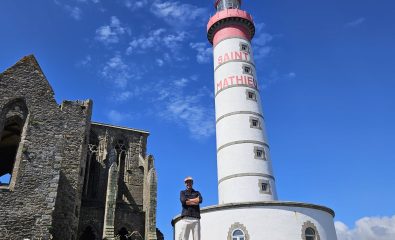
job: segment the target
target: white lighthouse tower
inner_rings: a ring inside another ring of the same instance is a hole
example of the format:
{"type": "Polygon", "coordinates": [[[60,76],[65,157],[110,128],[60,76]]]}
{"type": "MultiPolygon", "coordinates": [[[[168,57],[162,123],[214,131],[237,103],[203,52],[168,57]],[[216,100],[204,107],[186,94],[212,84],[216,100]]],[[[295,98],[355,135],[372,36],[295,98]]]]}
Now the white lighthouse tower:
{"type": "MultiPolygon", "coordinates": [[[[327,207],[311,204],[278,200],[266,133],[259,89],[251,42],[255,32],[255,26],[251,15],[240,9],[242,0],[215,0],[215,7],[217,12],[209,21],[207,28],[207,35],[209,42],[213,45],[214,55],[214,81],[216,124],[218,183],[219,204],[201,209],[201,240],[207,240],[318,240],[337,240],[333,221],[334,211],[327,207]]],[[[179,224],[180,216],[176,216],[172,222],[174,229],[174,239],[177,240],[181,229],[179,224]]]]}
{"type": "Polygon", "coordinates": [[[240,0],[216,1],[217,14],[211,18],[208,24],[208,40],[213,44],[214,54],[214,76],[217,148],[218,180],[219,204],[277,200],[275,182],[272,169],[268,143],[265,130],[261,101],[251,43],[255,30],[251,15],[238,9],[241,4],[240,0]]]}

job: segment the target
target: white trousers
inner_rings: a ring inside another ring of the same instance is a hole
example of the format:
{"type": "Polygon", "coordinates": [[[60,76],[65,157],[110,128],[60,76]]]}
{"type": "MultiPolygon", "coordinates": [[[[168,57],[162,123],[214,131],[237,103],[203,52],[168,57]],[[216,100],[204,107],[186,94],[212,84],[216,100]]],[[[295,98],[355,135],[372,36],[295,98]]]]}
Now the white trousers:
{"type": "Polygon", "coordinates": [[[185,217],[183,218],[182,218],[180,222],[181,226],[181,231],[179,236],[177,240],[189,240],[190,232],[192,231],[193,240],[200,240],[200,220],[195,218],[185,217]]]}

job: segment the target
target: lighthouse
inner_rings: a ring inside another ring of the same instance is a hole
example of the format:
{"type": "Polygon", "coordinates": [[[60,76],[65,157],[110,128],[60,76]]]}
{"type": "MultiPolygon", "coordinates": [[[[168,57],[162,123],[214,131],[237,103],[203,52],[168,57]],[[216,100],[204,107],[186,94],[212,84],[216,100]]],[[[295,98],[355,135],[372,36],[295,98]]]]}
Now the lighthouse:
{"type": "Polygon", "coordinates": [[[272,169],[268,140],[267,140],[259,88],[251,41],[254,36],[255,28],[251,15],[240,9],[241,0],[216,0],[215,5],[217,12],[209,21],[207,28],[207,35],[209,42],[213,45],[214,67],[214,81],[216,124],[217,152],[218,187],[219,204],[229,203],[267,201],[277,200],[275,181],[272,169]]]}
{"type": "MultiPolygon", "coordinates": [[[[335,215],[333,210],[325,206],[307,203],[278,200],[277,193],[270,155],[270,146],[267,139],[258,80],[256,73],[257,66],[254,61],[253,50],[251,43],[255,33],[255,28],[252,16],[241,8],[241,0],[216,0],[214,4],[217,13],[210,18],[207,27],[207,33],[208,41],[213,45],[214,69],[214,94],[215,98],[218,189],[219,201],[217,205],[201,208],[201,240],[261,240],[265,239],[280,240],[337,240],[333,219],[335,215]]],[[[178,240],[181,229],[181,216],[179,215],[172,219],[174,240],[178,240]]],[[[189,240],[194,239],[190,235],[189,240]]]]}

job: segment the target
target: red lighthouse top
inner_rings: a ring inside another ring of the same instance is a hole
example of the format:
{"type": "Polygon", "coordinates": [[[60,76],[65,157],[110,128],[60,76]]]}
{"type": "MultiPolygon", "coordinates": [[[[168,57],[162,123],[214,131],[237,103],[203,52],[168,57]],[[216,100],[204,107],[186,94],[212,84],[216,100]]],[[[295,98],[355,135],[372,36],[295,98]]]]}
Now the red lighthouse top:
{"type": "Polygon", "coordinates": [[[222,39],[233,37],[241,37],[251,41],[255,33],[255,28],[253,20],[251,15],[244,11],[240,9],[241,4],[241,0],[215,0],[215,6],[218,12],[212,17],[211,17],[207,25],[207,35],[209,42],[215,45],[222,39]]]}

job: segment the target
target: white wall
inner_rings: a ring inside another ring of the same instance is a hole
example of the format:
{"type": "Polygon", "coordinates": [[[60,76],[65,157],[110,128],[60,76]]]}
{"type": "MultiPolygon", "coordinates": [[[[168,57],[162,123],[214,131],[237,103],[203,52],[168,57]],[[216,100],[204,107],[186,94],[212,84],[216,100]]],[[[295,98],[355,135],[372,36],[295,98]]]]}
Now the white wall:
{"type": "Polygon", "coordinates": [[[219,204],[228,203],[253,202],[273,200],[277,199],[275,183],[272,168],[261,103],[252,51],[250,42],[239,38],[230,38],[222,41],[214,47],[214,64],[215,78],[214,85],[216,97],[215,96],[216,118],[217,156],[219,204]],[[254,151],[255,148],[264,149],[265,159],[256,159],[254,151]],[[263,193],[260,186],[261,181],[270,183],[270,191],[263,193]],[[258,119],[260,123],[260,128],[255,128],[251,127],[250,118],[258,119]],[[256,95],[256,101],[247,98],[247,91],[253,91],[256,95]],[[243,66],[248,66],[252,70],[250,74],[243,72],[243,66]],[[242,43],[249,48],[249,51],[242,51],[240,47],[242,43]]]}
{"type": "MultiPolygon", "coordinates": [[[[332,215],[325,211],[311,208],[303,207],[280,206],[281,204],[277,206],[266,206],[244,207],[238,207],[230,209],[225,209],[203,213],[201,221],[201,240],[227,240],[228,232],[233,223],[239,222],[245,226],[249,234],[250,238],[245,240],[302,240],[302,227],[305,222],[309,221],[314,224],[319,234],[321,240],[337,240],[337,238],[332,215]]],[[[177,237],[180,231],[180,221],[175,224],[175,239],[179,240],[177,237]]],[[[192,240],[192,235],[189,239],[192,240]]]]}

